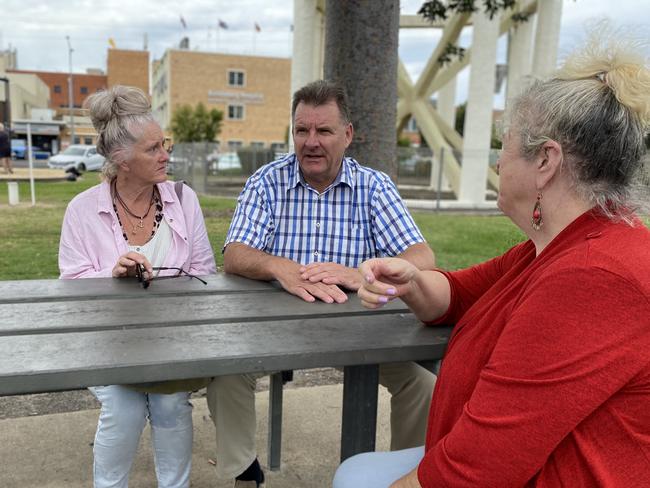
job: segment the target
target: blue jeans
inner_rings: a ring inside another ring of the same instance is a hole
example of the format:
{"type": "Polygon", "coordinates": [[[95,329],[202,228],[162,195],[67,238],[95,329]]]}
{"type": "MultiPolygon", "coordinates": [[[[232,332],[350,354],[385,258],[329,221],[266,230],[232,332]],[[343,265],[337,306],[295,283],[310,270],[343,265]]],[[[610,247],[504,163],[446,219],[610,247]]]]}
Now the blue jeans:
{"type": "Polygon", "coordinates": [[[127,488],[130,469],[136,453],[142,431],[148,418],[150,423],[156,473],[159,488],[188,488],[191,468],[191,453],[193,436],[192,421],[192,408],[188,392],[169,394],[151,394],[143,393],[118,385],[92,387],[90,390],[102,404],[94,444],[94,488],[127,488]]]}
{"type": "Polygon", "coordinates": [[[424,446],[402,450],[387,452],[371,452],[359,454],[345,460],[336,471],[333,482],[333,488],[388,488],[391,484],[417,467],[424,455],[424,446]]]}

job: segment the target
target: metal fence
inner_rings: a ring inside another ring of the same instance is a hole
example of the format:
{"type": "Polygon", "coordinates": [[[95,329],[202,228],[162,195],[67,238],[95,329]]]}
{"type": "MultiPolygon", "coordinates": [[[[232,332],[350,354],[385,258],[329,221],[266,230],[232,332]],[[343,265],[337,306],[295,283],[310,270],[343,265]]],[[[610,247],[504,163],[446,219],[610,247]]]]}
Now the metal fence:
{"type": "MultiPolygon", "coordinates": [[[[248,177],[265,164],[281,157],[285,152],[281,150],[253,147],[242,147],[226,150],[220,149],[218,143],[180,143],[175,145],[169,166],[169,172],[177,179],[183,179],[199,193],[219,195],[237,195],[248,177]]],[[[443,166],[439,163],[450,155],[443,150],[434,154],[429,148],[397,147],[397,181],[400,191],[405,198],[434,199],[453,198],[451,187],[444,173],[443,166]]],[[[494,166],[498,157],[498,151],[491,151],[489,155],[489,165],[494,166]]],[[[453,157],[462,165],[462,154],[453,150],[453,157]]]]}
{"type": "Polygon", "coordinates": [[[174,146],[174,151],[170,159],[168,172],[176,179],[184,180],[199,193],[214,194],[237,194],[241,189],[247,178],[263,165],[280,157],[283,152],[266,148],[244,147],[224,151],[220,149],[218,143],[179,143],[174,146]]]}

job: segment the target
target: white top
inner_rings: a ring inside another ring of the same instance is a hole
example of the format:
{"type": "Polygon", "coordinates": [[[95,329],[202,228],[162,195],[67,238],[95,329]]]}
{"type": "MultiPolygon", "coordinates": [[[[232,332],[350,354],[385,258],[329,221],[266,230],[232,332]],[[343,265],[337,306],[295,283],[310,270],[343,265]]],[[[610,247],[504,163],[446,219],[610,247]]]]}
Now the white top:
{"type": "MultiPolygon", "coordinates": [[[[161,221],[157,230],[153,237],[146,244],[135,246],[129,244],[129,250],[144,255],[149,261],[153,267],[162,267],[172,241],[172,232],[164,217],[161,221]]],[[[158,276],[159,271],[155,271],[153,276],[158,276]]]]}

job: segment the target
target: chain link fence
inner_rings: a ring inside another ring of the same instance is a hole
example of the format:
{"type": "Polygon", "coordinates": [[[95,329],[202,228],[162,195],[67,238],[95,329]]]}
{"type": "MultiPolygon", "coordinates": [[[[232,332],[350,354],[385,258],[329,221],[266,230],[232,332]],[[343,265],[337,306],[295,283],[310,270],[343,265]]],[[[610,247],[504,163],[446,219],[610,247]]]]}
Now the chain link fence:
{"type": "MultiPolygon", "coordinates": [[[[263,165],[279,158],[286,154],[286,148],[273,149],[248,146],[222,151],[217,143],[179,143],[174,145],[174,151],[169,162],[169,172],[176,180],[181,179],[185,181],[199,193],[227,196],[235,196],[239,194],[247,178],[263,165]]],[[[455,198],[440,161],[449,157],[450,152],[462,166],[462,155],[457,151],[443,150],[434,154],[432,150],[426,147],[397,147],[397,181],[400,191],[405,198],[428,199],[444,199],[455,198]]],[[[491,150],[489,156],[489,165],[495,167],[498,156],[498,151],[491,150]]]]}

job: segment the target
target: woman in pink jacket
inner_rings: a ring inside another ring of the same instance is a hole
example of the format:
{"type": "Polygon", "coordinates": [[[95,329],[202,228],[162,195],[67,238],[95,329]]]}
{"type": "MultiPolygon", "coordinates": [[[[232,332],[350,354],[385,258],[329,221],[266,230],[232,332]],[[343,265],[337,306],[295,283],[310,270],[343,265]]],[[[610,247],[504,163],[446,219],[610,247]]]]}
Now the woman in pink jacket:
{"type": "MultiPolygon", "coordinates": [[[[190,275],[204,275],[216,272],[215,261],[196,194],[186,186],[175,189],[174,183],[166,181],[166,169],[169,158],[168,141],[152,115],[148,97],[137,88],[114,86],[111,90],[99,92],[89,97],[87,103],[93,124],[99,135],[97,145],[98,152],[106,157],[102,183],[78,195],[70,203],[64,216],[59,253],[59,265],[62,279],[101,277],[121,278],[139,276],[147,280],[164,273],[172,274],[178,271],[156,268],[177,268],[190,275]]],[[[192,439],[191,405],[188,392],[165,387],[138,389],[117,385],[90,388],[102,405],[94,444],[94,484],[95,488],[112,487],[127,487],[129,473],[146,420],[150,420],[157,479],[160,488],[189,487],[192,439]]]]}

